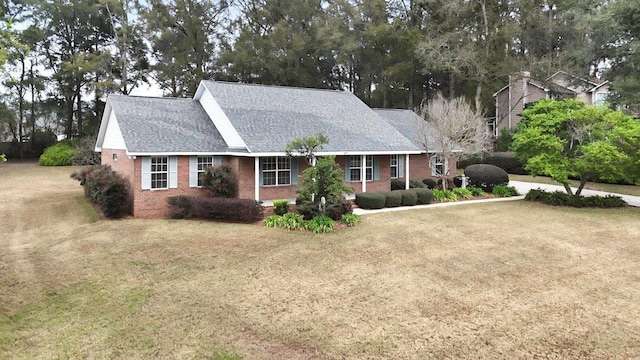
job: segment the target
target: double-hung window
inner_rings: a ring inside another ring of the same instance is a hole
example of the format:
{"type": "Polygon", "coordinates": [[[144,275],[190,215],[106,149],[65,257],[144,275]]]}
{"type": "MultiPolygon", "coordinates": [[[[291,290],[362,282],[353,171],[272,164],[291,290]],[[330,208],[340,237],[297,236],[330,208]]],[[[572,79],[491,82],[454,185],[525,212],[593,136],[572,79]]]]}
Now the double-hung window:
{"type": "Polygon", "coordinates": [[[268,157],[261,159],[262,185],[267,186],[291,185],[291,176],[292,170],[290,157],[268,157]]]}
{"type": "Polygon", "coordinates": [[[441,176],[446,173],[447,170],[445,168],[445,162],[440,154],[433,154],[431,157],[430,161],[431,169],[432,176],[441,176]]]}
{"type": "Polygon", "coordinates": [[[168,157],[151,157],[150,164],[151,189],[167,189],[168,187],[169,168],[168,163],[168,157]]]}
{"type": "Polygon", "coordinates": [[[201,187],[203,184],[204,175],[206,171],[208,168],[213,166],[213,156],[198,156],[197,159],[197,186],[201,187]]]}
{"type": "Polygon", "coordinates": [[[363,172],[365,177],[366,181],[373,181],[374,175],[374,159],[372,155],[367,155],[365,158],[365,163],[363,164],[362,160],[362,156],[353,155],[349,157],[349,181],[355,182],[356,181],[362,181],[363,172]]]}
{"type": "Polygon", "coordinates": [[[395,179],[399,177],[399,156],[397,155],[390,155],[390,178],[395,179]]]}

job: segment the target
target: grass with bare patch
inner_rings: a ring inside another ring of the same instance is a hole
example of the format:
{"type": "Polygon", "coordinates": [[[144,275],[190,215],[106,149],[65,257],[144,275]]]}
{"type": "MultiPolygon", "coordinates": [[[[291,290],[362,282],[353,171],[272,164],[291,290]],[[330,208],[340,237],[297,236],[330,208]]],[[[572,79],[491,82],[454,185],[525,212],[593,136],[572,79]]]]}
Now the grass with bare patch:
{"type": "Polygon", "coordinates": [[[3,223],[0,244],[0,358],[24,359],[39,358],[236,358],[235,354],[247,359],[496,358],[640,358],[640,210],[631,208],[611,210],[565,209],[524,202],[482,204],[365,216],[359,225],[336,233],[319,235],[247,225],[168,220],[133,220],[97,221],[77,199],[83,193],[78,183],[68,178],[71,168],[47,168],[7,163],[0,166],[0,217],[3,223]]]}

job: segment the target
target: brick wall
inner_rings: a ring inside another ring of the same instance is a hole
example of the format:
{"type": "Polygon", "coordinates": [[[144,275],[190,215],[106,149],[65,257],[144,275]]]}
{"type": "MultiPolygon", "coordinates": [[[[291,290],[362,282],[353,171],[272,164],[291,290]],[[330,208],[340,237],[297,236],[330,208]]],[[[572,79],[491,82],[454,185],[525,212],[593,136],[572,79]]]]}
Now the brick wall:
{"type": "MultiPolygon", "coordinates": [[[[166,201],[168,197],[180,195],[195,196],[207,196],[209,190],[189,187],[189,156],[178,156],[178,189],[141,190],[141,156],[135,159],[127,157],[124,150],[117,150],[103,149],[101,156],[103,164],[109,164],[117,172],[129,179],[131,186],[131,203],[134,216],[138,218],[157,218],[168,217],[169,209],[166,201]],[[118,161],[113,160],[113,154],[117,155],[118,161]]],[[[239,186],[239,198],[255,199],[254,174],[255,158],[226,156],[222,158],[223,164],[230,165],[238,176],[239,186]]],[[[379,171],[379,181],[367,181],[367,192],[378,191],[389,191],[391,182],[389,156],[383,155],[378,157],[379,171]]],[[[261,186],[260,191],[260,200],[290,199],[296,197],[297,186],[261,186]]],[[[428,166],[428,155],[411,155],[410,160],[411,179],[421,180],[431,176],[431,171],[428,166]]],[[[346,184],[354,189],[355,193],[362,192],[362,182],[347,182],[346,184]]],[[[300,157],[299,162],[299,174],[309,167],[305,160],[300,157]]],[[[345,162],[345,156],[337,156],[336,161],[344,170],[345,162]]],[[[451,174],[455,174],[455,161],[450,161],[451,174]]]]}

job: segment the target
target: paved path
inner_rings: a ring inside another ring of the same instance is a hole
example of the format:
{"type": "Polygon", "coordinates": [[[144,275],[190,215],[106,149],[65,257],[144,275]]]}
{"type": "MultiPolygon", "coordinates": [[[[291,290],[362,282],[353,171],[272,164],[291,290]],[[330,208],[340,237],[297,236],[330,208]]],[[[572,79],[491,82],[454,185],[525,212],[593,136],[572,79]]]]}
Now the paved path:
{"type": "MultiPolygon", "coordinates": [[[[438,203],[425,205],[409,206],[368,210],[357,208],[353,210],[353,214],[361,215],[387,212],[402,211],[416,209],[435,208],[449,206],[453,206],[492,202],[513,201],[525,199],[523,195],[509,198],[496,198],[465,201],[438,203]]],[[[509,185],[515,187],[520,194],[525,194],[532,189],[540,189],[551,192],[556,191],[566,192],[563,186],[515,181],[510,181],[509,185]]],[[[583,189],[582,195],[587,196],[592,196],[597,195],[601,196],[612,195],[619,196],[630,205],[636,207],[640,207],[640,196],[635,196],[618,194],[592,190],[583,189]]],[[[575,191],[577,188],[571,188],[575,191]]]]}

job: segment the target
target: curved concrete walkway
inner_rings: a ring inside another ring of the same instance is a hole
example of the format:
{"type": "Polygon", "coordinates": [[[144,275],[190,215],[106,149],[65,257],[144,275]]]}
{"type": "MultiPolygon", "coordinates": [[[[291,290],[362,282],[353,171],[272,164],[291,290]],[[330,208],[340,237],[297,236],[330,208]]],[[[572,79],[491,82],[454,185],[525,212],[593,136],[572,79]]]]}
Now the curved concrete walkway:
{"type": "MultiPolygon", "coordinates": [[[[497,198],[463,201],[439,203],[425,205],[409,206],[368,210],[357,208],[353,210],[353,214],[361,215],[385,212],[403,211],[408,210],[433,208],[483,203],[492,202],[515,201],[524,199],[524,195],[506,198],[497,198]]],[[[551,192],[558,191],[565,192],[564,186],[514,181],[510,181],[509,185],[515,187],[519,194],[525,194],[532,189],[540,189],[551,192]]],[[[631,206],[640,207],[640,196],[635,196],[619,194],[593,190],[583,189],[582,195],[587,196],[593,196],[597,195],[602,196],[610,195],[619,196],[631,206]]],[[[576,187],[571,189],[575,191],[576,187]]]]}

